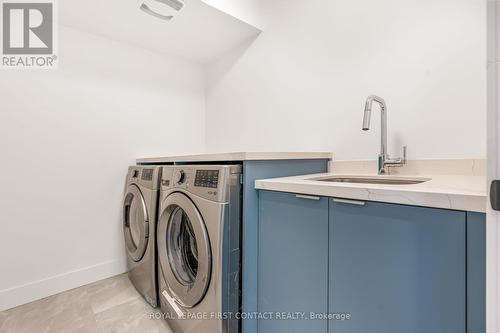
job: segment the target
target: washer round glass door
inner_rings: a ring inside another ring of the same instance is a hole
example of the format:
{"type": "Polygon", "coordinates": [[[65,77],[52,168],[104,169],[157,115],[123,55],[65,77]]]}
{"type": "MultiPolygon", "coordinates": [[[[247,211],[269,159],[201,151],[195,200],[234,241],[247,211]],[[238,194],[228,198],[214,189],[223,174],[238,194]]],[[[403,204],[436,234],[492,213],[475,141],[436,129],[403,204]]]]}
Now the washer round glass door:
{"type": "Polygon", "coordinates": [[[169,289],[180,304],[185,307],[192,307],[199,303],[203,298],[210,282],[211,266],[211,255],[209,239],[203,219],[197,208],[188,197],[180,193],[173,193],[166,198],[163,204],[164,208],[159,221],[157,237],[161,270],[169,289]]]}
{"type": "Polygon", "coordinates": [[[123,214],[124,218],[123,225],[123,229],[126,247],[128,254],[134,261],[138,261],[142,259],[146,251],[149,233],[149,227],[147,210],[145,201],[139,189],[136,185],[130,185],[127,190],[124,201],[124,210],[123,214]]]}

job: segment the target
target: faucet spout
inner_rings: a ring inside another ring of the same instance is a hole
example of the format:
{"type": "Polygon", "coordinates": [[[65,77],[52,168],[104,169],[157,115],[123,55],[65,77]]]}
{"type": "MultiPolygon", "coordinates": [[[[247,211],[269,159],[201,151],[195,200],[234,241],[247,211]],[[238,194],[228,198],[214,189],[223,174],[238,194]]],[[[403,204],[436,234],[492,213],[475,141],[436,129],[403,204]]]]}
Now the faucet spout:
{"type": "Polygon", "coordinates": [[[367,131],[370,129],[371,115],[374,102],[379,104],[381,113],[381,134],[380,153],[378,157],[378,174],[385,174],[387,171],[386,166],[401,166],[406,163],[405,159],[403,163],[403,159],[391,160],[387,151],[387,107],[386,103],[384,99],[376,95],[370,95],[367,99],[365,105],[363,123],[362,131],[367,131]]]}
{"type": "Polygon", "coordinates": [[[363,121],[363,125],[362,129],[363,131],[367,131],[370,129],[371,115],[372,110],[371,109],[371,104],[370,106],[366,105],[365,107],[363,121]]]}
{"type": "Polygon", "coordinates": [[[376,95],[370,95],[367,99],[365,105],[364,117],[363,122],[363,130],[367,132],[370,128],[371,116],[373,104],[374,102],[379,104],[381,113],[381,138],[380,155],[386,156],[387,148],[387,107],[386,103],[384,99],[376,95]]]}

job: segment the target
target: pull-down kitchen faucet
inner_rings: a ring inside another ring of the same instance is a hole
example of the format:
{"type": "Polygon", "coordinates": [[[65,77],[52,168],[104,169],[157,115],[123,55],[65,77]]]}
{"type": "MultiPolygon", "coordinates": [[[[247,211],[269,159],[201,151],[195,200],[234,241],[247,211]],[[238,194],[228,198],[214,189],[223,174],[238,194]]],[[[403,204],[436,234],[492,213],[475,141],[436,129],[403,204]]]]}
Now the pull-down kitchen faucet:
{"type": "Polygon", "coordinates": [[[386,174],[389,167],[400,167],[406,164],[406,146],[403,147],[403,158],[391,159],[387,151],[387,107],[385,101],[381,97],[374,95],[370,95],[367,99],[365,105],[363,124],[363,130],[367,132],[370,128],[371,113],[373,104],[374,101],[380,105],[381,113],[381,144],[380,153],[378,157],[378,174],[386,174]]]}

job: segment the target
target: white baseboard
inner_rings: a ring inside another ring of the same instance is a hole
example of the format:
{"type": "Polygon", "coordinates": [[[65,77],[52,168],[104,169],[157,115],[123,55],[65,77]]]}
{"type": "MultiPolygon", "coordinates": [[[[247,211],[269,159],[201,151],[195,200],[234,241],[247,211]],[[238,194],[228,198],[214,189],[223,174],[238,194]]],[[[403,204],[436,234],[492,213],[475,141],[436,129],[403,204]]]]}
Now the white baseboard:
{"type": "Polygon", "coordinates": [[[72,271],[22,285],[2,290],[0,290],[0,311],[8,309],[40,299],[53,295],[97,281],[117,275],[126,272],[126,258],[110,261],[72,271]]]}

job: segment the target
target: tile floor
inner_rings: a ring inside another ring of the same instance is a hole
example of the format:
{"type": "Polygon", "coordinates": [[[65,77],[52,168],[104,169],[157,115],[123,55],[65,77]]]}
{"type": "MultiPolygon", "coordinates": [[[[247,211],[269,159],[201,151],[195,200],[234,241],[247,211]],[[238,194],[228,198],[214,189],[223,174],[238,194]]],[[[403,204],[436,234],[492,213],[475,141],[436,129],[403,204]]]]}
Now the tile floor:
{"type": "Polygon", "coordinates": [[[154,318],[154,314],[158,311],[145,302],[130,282],[126,274],[117,276],[59,294],[5,311],[0,312],[0,333],[7,333],[137,333],[172,333],[164,320],[154,318]]]}

